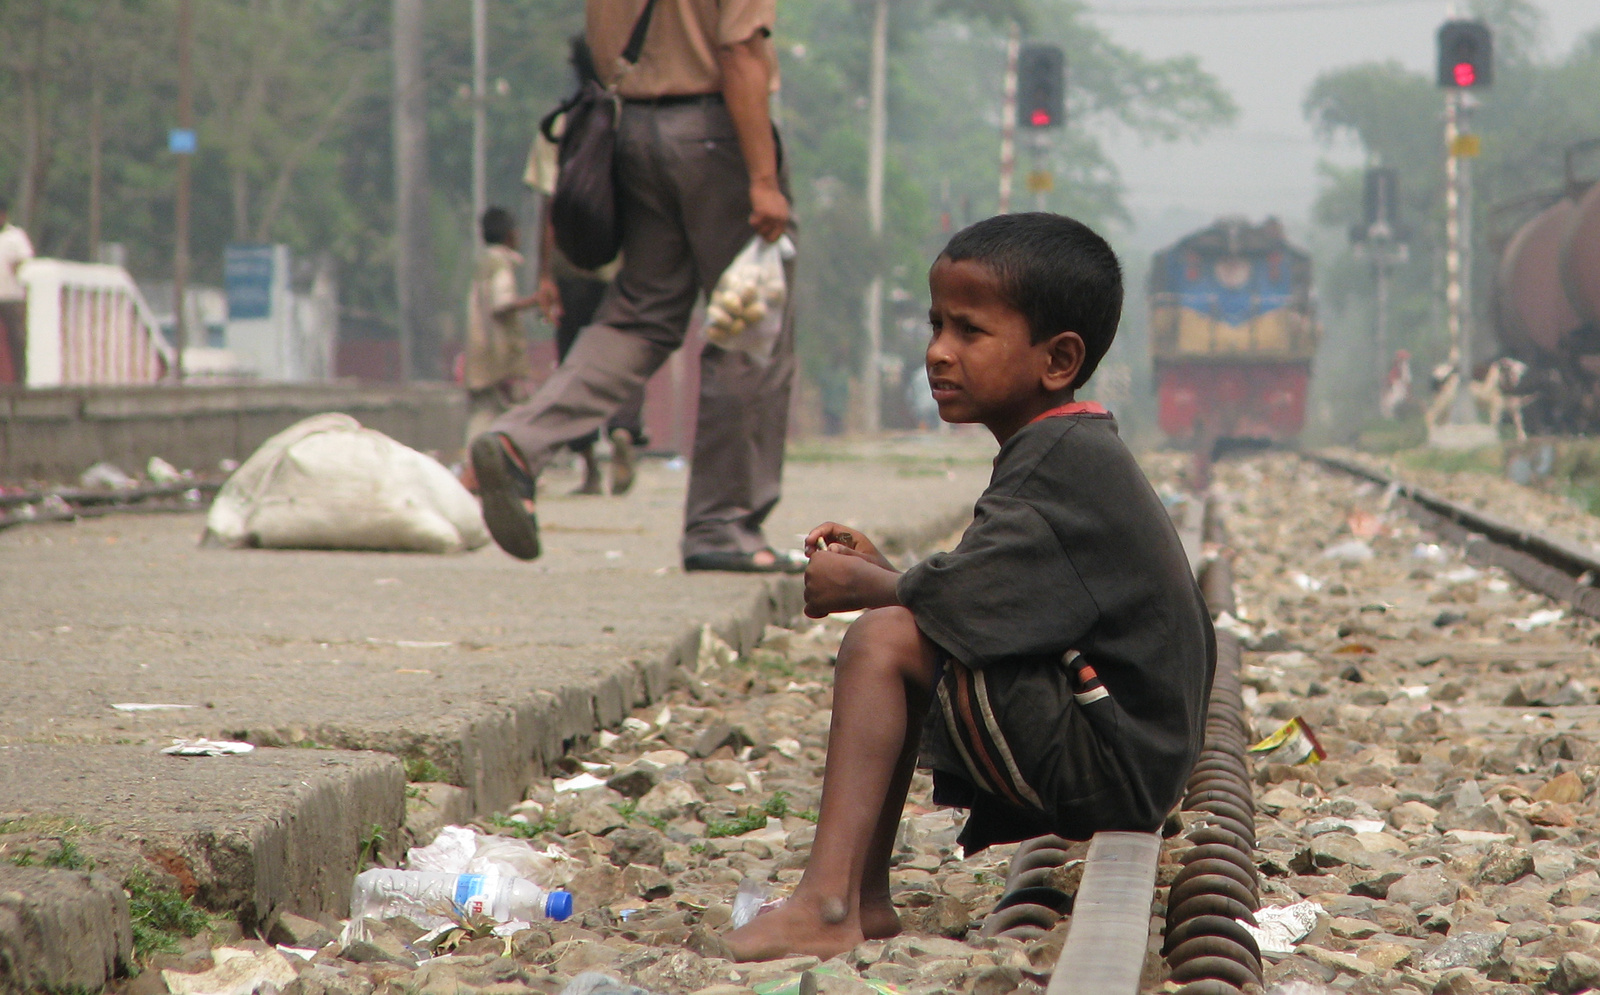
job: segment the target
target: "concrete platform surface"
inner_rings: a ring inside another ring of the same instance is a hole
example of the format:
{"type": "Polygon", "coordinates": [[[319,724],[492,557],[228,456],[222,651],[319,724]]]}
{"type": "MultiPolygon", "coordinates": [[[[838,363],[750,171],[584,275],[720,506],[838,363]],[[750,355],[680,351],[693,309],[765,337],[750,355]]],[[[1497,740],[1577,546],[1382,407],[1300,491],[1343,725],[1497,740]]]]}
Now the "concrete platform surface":
{"type": "MultiPolygon", "coordinates": [[[[67,839],[115,882],[142,866],[213,910],[235,912],[246,929],[267,927],[277,911],[344,914],[362,843],[376,831],[394,840],[406,815],[403,762],[430,761],[458,790],[428,809],[433,822],[505,808],[572,742],[662,694],[679,660],[694,657],[702,624],[711,624],[742,649],[754,644],[767,622],[786,621],[800,608],[798,578],[682,573],[677,550],[686,473],[668,464],[646,461],[633,493],[621,498],[569,497],[577,477],[568,469],[545,474],[540,498],[546,555],[530,565],[490,548],[459,556],[215,550],[197,546],[203,516],[113,517],[74,524],[25,526],[0,536],[0,868],[25,848],[47,853],[67,839]],[[246,756],[182,759],[158,754],[172,736],[247,739],[260,747],[246,756]]],[[[959,529],[987,480],[995,444],[984,435],[957,433],[798,449],[786,469],[784,501],[769,521],[768,536],[777,547],[796,547],[806,530],[827,518],[846,522],[898,549],[922,547],[959,529]]],[[[47,905],[19,918],[0,885],[0,944],[78,943],[97,951],[108,942],[76,910],[84,885],[46,889],[47,905]]],[[[55,971],[49,985],[74,985],[76,974],[55,971]]]]}
{"type": "Polygon", "coordinates": [[[0,992],[99,991],[112,977],[126,973],[132,962],[132,941],[127,900],[119,884],[104,875],[56,869],[23,868],[0,862],[0,992]]]}
{"type": "MultiPolygon", "coordinates": [[[[677,654],[691,651],[700,623],[712,623],[737,643],[753,641],[765,623],[798,610],[798,584],[750,575],[681,572],[677,550],[685,473],[651,461],[633,493],[621,498],[570,497],[571,472],[546,474],[540,499],[546,554],[533,564],[516,561],[493,547],[458,556],[199,549],[202,516],[118,517],[76,524],[29,526],[0,533],[0,670],[9,693],[0,696],[0,742],[160,744],[177,735],[247,739],[255,743],[383,750],[410,759],[427,758],[468,791],[478,812],[518,801],[529,777],[573,738],[618,720],[658,692],[677,654]],[[126,711],[116,705],[181,707],[126,711]]],[[[943,536],[959,525],[986,481],[994,442],[981,437],[930,435],[790,461],[784,497],[767,530],[775,545],[796,546],[806,529],[827,518],[846,520],[872,534],[943,536]]]]}
{"type": "Polygon", "coordinates": [[[0,861],[31,849],[36,860],[54,851],[64,839],[95,866],[121,881],[144,860],[155,874],[206,908],[235,911],[246,928],[268,922],[276,912],[347,914],[350,883],[359,866],[361,841],[377,834],[394,841],[405,818],[404,775],[398,760],[387,754],[303,749],[260,749],[247,755],[222,757],[173,757],[146,746],[62,746],[47,744],[0,745],[0,855],[0,861]]]}

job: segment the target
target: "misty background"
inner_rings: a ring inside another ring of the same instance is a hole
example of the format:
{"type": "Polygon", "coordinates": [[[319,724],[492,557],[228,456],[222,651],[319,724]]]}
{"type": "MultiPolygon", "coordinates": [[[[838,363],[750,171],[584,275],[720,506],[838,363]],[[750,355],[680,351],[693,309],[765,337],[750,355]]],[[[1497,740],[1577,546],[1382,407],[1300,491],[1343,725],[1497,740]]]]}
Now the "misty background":
{"type": "MultiPolygon", "coordinates": [[[[1154,442],[1142,293],[1150,253],[1220,216],[1281,217],[1294,241],[1312,251],[1324,341],[1316,363],[1309,435],[1348,439],[1366,420],[1374,383],[1370,266],[1351,255],[1346,230],[1360,218],[1360,170],[1371,161],[1397,168],[1412,259],[1395,274],[1391,343],[1416,353],[1419,378],[1444,354],[1442,93],[1433,85],[1434,31],[1450,15],[1483,17],[1495,28],[1496,78],[1478,110],[1476,301],[1481,356],[1493,350],[1483,295],[1493,266],[1492,205],[1557,185],[1565,147],[1600,132],[1600,8],[1590,0],[1482,0],[1454,6],[1427,0],[892,0],[885,236],[869,234],[864,201],[871,4],[853,0],[780,0],[776,43],[784,81],[778,104],[802,231],[799,347],[806,384],[823,430],[849,429],[860,392],[863,290],[874,273],[886,276],[884,425],[907,427],[926,415],[919,361],[925,335],[926,267],[951,230],[997,210],[1000,108],[1005,39],[1014,22],[1025,41],[1059,43],[1067,53],[1069,121],[1037,152],[1019,140],[1018,177],[1038,166],[1056,178],[1042,205],[1101,226],[1125,256],[1131,292],[1123,331],[1096,387],[1135,435],[1154,442]]],[[[445,377],[461,338],[462,304],[473,248],[470,196],[470,4],[461,0],[422,6],[424,270],[415,314],[397,307],[392,0],[206,0],[195,12],[196,152],[192,255],[196,283],[219,285],[226,244],[285,242],[302,266],[338,274],[341,337],[391,345],[409,320],[419,376],[445,377]]],[[[109,246],[142,283],[171,279],[175,158],[165,148],[176,105],[176,0],[0,0],[0,184],[42,255],[105,259],[109,246]]],[[[520,180],[536,123],[570,87],[566,40],[582,28],[576,0],[490,0],[488,199],[533,220],[536,202],[520,180]]],[[[1035,203],[1020,183],[1013,210],[1035,203]]]]}

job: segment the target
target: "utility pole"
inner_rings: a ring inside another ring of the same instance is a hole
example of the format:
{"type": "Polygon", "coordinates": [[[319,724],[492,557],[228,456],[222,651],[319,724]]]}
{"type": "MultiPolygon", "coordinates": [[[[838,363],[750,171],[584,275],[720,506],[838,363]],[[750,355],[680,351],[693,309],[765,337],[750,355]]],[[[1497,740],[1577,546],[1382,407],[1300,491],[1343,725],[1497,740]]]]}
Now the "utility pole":
{"type": "Polygon", "coordinates": [[[102,67],[99,60],[94,60],[91,67],[91,99],[89,121],[89,167],[87,262],[100,263],[100,245],[102,238],[103,119],[104,87],[102,67]]]}
{"type": "Polygon", "coordinates": [[[179,155],[175,213],[175,238],[173,291],[176,379],[181,383],[184,378],[184,356],[188,343],[186,296],[190,267],[190,204],[194,137],[192,56],[193,39],[192,0],[178,0],[178,74],[179,78],[178,113],[179,131],[188,136],[182,141],[169,141],[169,146],[179,155]]]}
{"type": "Polygon", "coordinates": [[[395,230],[400,372],[403,380],[437,376],[439,363],[433,295],[434,280],[427,198],[428,181],[427,160],[426,90],[422,56],[425,9],[423,0],[393,0],[392,15],[393,101],[393,151],[395,167],[395,230]]]}
{"type": "MultiPolygon", "coordinates": [[[[884,225],[884,182],[886,143],[886,98],[888,11],[888,0],[876,0],[872,36],[869,94],[869,134],[866,195],[870,230],[876,250],[881,242],[884,225]]],[[[866,340],[861,372],[863,416],[862,431],[876,434],[881,428],[881,374],[883,278],[881,274],[875,274],[866,291],[864,317],[866,340]]]]}
{"type": "MultiPolygon", "coordinates": [[[[487,0],[473,0],[472,8],[473,64],[472,204],[473,218],[470,227],[475,233],[478,222],[487,208],[486,187],[487,132],[486,119],[487,77],[487,0]]],[[[468,246],[476,246],[475,236],[468,246]]]]}
{"type": "Polygon", "coordinates": [[[1006,67],[1003,79],[1003,100],[1001,112],[1002,131],[1001,136],[998,214],[1010,214],[1015,164],[1015,144],[1018,68],[1020,49],[1020,27],[1016,22],[1012,22],[1009,29],[1006,47],[1006,67]]]}

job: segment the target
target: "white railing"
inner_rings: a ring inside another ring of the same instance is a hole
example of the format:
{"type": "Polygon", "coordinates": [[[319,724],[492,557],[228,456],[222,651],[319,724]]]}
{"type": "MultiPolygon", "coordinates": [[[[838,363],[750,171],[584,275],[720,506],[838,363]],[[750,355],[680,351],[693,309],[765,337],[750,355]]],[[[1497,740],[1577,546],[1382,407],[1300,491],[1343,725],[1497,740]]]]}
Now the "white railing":
{"type": "Polygon", "coordinates": [[[25,384],[32,387],[102,384],[137,384],[158,382],[174,369],[174,353],[162,336],[156,318],[127,271],[118,266],[82,263],[51,259],[35,259],[24,264],[20,276],[27,289],[27,344],[25,384]]]}

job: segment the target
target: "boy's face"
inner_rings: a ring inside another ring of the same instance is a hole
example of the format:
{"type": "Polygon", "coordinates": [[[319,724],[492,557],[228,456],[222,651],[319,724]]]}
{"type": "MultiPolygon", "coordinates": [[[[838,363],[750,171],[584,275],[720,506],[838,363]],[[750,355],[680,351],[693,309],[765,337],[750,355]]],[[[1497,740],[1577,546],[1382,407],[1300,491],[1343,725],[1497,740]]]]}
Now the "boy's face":
{"type": "Polygon", "coordinates": [[[1036,416],[1070,399],[1070,386],[1083,362],[1083,340],[1075,332],[1065,331],[1041,343],[1033,344],[1027,318],[1004,300],[997,277],[987,266],[971,260],[953,261],[941,255],[930,271],[931,306],[930,311],[931,338],[925,357],[928,380],[942,419],[951,423],[983,423],[1002,443],[1036,416]]]}

